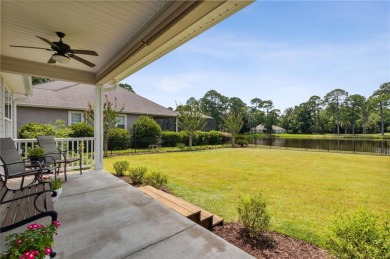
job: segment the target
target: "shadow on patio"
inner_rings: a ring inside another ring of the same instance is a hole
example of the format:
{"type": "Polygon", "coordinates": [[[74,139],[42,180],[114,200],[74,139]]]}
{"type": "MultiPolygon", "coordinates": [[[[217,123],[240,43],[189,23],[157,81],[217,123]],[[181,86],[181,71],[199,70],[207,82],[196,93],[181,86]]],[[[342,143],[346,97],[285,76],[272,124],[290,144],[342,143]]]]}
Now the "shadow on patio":
{"type": "Polygon", "coordinates": [[[76,173],[69,175],[68,180],[64,185],[64,192],[55,206],[59,214],[59,219],[62,225],[56,238],[54,247],[58,258],[172,258],[252,258],[249,255],[205,229],[154,200],[133,187],[102,170],[85,172],[82,176],[76,173]]]}

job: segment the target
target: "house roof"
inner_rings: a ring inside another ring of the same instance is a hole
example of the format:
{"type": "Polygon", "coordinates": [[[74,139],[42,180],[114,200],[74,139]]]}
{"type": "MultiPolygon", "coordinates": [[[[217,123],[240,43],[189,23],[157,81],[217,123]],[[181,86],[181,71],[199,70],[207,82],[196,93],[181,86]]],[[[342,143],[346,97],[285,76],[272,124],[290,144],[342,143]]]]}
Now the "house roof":
{"type": "Polygon", "coordinates": [[[251,130],[265,130],[266,129],[264,125],[262,124],[260,124],[255,127],[251,128],[251,130]]]}
{"type": "Polygon", "coordinates": [[[275,130],[281,130],[285,131],[285,129],[281,127],[273,125],[272,124],[272,129],[275,130]]]}
{"type": "MultiPolygon", "coordinates": [[[[55,108],[61,109],[82,110],[88,108],[88,103],[94,104],[94,94],[95,86],[85,84],[81,84],[63,81],[54,81],[46,83],[40,84],[33,86],[33,95],[29,98],[18,103],[18,106],[55,108]]],[[[177,113],[170,110],[154,102],[120,87],[117,88],[106,93],[110,101],[114,102],[115,98],[117,98],[117,105],[118,109],[124,106],[123,113],[138,114],[143,114],[155,116],[177,117],[177,113]]]]}

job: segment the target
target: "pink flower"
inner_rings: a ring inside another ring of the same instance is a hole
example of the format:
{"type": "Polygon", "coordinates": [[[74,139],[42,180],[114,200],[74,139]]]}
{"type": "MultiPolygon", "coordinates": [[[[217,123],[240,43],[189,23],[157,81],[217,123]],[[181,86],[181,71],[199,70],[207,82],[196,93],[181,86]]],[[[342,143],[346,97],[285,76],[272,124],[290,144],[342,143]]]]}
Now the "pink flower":
{"type": "Polygon", "coordinates": [[[35,256],[40,254],[39,253],[39,252],[35,250],[30,250],[30,251],[23,253],[22,257],[20,258],[25,259],[35,259],[35,256]]]}
{"type": "Polygon", "coordinates": [[[23,240],[20,238],[16,240],[15,243],[19,245],[23,243],[23,240]]]}
{"type": "Polygon", "coordinates": [[[46,247],[44,251],[44,252],[46,255],[50,255],[52,253],[52,249],[48,247],[46,247]]]}
{"type": "Polygon", "coordinates": [[[37,229],[38,227],[39,226],[35,223],[31,224],[26,228],[29,230],[37,229]]]}
{"type": "Polygon", "coordinates": [[[53,225],[54,224],[56,228],[60,227],[61,225],[59,221],[53,221],[53,225]]]}

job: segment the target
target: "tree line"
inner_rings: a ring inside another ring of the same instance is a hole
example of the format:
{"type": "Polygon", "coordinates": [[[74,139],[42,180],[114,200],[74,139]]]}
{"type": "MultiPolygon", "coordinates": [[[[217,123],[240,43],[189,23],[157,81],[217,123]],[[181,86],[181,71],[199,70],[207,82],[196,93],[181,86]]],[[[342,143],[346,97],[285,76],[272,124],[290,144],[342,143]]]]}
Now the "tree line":
{"type": "Polygon", "coordinates": [[[226,130],[226,118],[231,114],[238,114],[242,115],[242,126],[239,133],[245,133],[250,131],[250,129],[262,123],[267,129],[271,129],[272,125],[277,125],[284,128],[291,133],[303,133],[307,134],[318,133],[353,134],[360,133],[364,134],[380,132],[383,135],[385,131],[390,132],[390,81],[380,85],[378,89],[373,92],[371,96],[367,97],[357,94],[350,94],[346,91],[342,89],[334,89],[322,97],[315,95],[310,97],[307,101],[293,107],[287,108],[283,113],[278,109],[274,107],[272,100],[264,100],[260,98],[252,98],[249,105],[237,97],[228,97],[214,90],[209,90],[202,98],[198,99],[192,97],[187,100],[186,104],[177,106],[176,110],[180,111],[189,107],[198,107],[202,113],[212,117],[216,120],[216,129],[222,131],[226,130]]]}

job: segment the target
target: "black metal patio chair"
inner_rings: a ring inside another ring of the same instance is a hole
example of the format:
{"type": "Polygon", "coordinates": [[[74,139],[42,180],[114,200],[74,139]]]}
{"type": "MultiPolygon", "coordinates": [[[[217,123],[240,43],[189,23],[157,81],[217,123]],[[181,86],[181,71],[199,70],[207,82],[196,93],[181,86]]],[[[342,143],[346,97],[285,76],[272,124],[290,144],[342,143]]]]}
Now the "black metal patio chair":
{"type": "Polygon", "coordinates": [[[56,175],[59,175],[62,164],[64,168],[64,173],[65,181],[67,181],[67,165],[75,162],[79,163],[80,174],[82,174],[82,163],[81,156],[77,150],[70,150],[62,151],[57,147],[55,140],[53,136],[39,136],[37,138],[39,146],[45,149],[45,163],[48,164],[52,163],[56,165],[56,175]],[[70,151],[72,152],[73,157],[67,157],[70,151]],[[73,156],[77,153],[77,157],[73,156]]]}
{"type": "Polygon", "coordinates": [[[38,161],[34,162],[27,160],[23,160],[21,156],[17,151],[15,143],[12,138],[0,138],[0,175],[4,180],[4,184],[7,185],[8,180],[17,178],[21,178],[20,184],[20,188],[24,187],[26,177],[31,178],[31,182],[27,184],[27,186],[31,185],[37,182],[42,179],[43,174],[55,173],[55,166],[51,166],[45,167],[38,161]]]}

